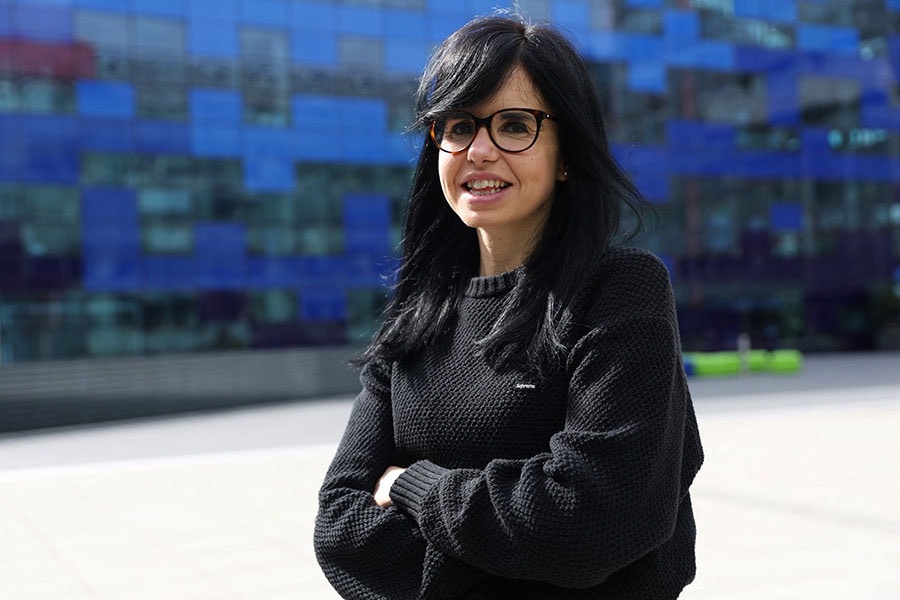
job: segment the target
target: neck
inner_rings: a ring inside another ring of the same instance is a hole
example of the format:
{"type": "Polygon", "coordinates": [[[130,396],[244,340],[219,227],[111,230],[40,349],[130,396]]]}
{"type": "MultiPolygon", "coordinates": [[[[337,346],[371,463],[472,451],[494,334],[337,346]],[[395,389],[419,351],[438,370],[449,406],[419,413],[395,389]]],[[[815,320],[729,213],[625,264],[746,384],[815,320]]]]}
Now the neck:
{"type": "Polygon", "coordinates": [[[532,244],[530,240],[526,242],[515,236],[506,237],[500,234],[479,229],[478,234],[480,258],[479,271],[479,276],[489,276],[496,275],[516,269],[525,263],[532,249],[532,244]]]}

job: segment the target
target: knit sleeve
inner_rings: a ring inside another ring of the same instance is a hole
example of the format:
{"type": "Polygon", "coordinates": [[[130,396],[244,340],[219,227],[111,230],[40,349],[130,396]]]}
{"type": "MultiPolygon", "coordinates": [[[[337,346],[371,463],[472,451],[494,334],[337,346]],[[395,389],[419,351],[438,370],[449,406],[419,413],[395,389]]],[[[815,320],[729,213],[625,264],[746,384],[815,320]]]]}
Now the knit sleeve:
{"type": "Polygon", "coordinates": [[[321,568],[335,589],[345,598],[355,600],[413,599],[417,597],[421,582],[422,566],[426,545],[414,521],[393,507],[385,509],[376,505],[372,493],[378,480],[388,465],[395,464],[389,385],[385,369],[379,374],[371,367],[363,370],[363,389],[356,399],[345,432],[319,492],[319,508],[315,524],[314,547],[321,568]]]}
{"type": "Polygon", "coordinates": [[[546,398],[546,402],[565,401],[567,410],[565,428],[551,437],[548,452],[523,460],[493,460],[482,470],[445,469],[426,460],[415,463],[394,483],[391,493],[394,503],[416,520],[425,538],[443,552],[494,575],[512,579],[539,580],[570,589],[597,586],[611,574],[664,544],[673,534],[680,505],[696,468],[682,469],[685,428],[690,413],[676,325],[673,316],[662,311],[636,314],[598,323],[571,351],[569,365],[569,390],[565,398],[546,398]]]}

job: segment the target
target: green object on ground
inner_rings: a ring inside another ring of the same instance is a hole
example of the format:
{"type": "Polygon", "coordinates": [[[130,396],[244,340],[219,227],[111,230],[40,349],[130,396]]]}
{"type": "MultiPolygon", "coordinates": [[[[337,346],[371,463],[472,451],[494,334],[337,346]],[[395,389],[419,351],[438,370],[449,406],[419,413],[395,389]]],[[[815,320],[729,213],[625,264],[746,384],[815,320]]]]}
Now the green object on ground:
{"type": "Polygon", "coordinates": [[[768,370],[774,373],[796,373],[802,368],[803,360],[802,353],[796,350],[776,350],[769,353],[768,370]]]}
{"type": "Polygon", "coordinates": [[[690,374],[700,377],[715,377],[739,375],[743,373],[760,373],[765,372],[781,374],[797,373],[802,369],[803,357],[801,351],[790,349],[772,351],[760,350],[752,350],[742,356],[739,352],[734,351],[720,352],[693,352],[684,354],[685,363],[690,365],[690,374]]]}
{"type": "Polygon", "coordinates": [[[696,375],[701,377],[735,375],[740,373],[740,362],[736,352],[712,352],[710,353],[693,353],[691,356],[693,360],[694,368],[696,375]]]}
{"type": "Polygon", "coordinates": [[[751,372],[762,372],[768,370],[769,358],[769,352],[762,350],[751,350],[748,354],[747,360],[750,373],[751,372]]]}

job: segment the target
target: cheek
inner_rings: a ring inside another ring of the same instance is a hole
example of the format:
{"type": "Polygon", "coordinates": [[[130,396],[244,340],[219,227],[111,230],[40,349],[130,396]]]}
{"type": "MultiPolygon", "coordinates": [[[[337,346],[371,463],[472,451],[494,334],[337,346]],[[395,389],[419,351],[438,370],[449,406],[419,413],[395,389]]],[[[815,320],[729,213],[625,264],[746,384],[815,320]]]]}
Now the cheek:
{"type": "Polygon", "coordinates": [[[438,174],[441,186],[445,196],[449,199],[452,198],[453,191],[455,187],[454,182],[455,179],[454,156],[447,153],[442,152],[438,161],[438,174]]]}

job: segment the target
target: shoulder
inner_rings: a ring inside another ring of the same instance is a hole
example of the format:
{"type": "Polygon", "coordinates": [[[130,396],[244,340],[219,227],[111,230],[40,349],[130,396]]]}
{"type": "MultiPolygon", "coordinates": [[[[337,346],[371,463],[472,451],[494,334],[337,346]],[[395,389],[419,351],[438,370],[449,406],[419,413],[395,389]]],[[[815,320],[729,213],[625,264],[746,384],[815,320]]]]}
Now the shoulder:
{"type": "Polygon", "coordinates": [[[662,260],[650,251],[634,247],[611,247],[601,258],[597,263],[596,273],[620,273],[625,276],[640,275],[647,275],[656,278],[662,276],[668,279],[668,271],[662,260]]]}
{"type": "Polygon", "coordinates": [[[372,393],[390,393],[392,373],[392,366],[385,361],[380,359],[369,359],[362,367],[360,373],[360,381],[362,385],[372,393]]]}
{"type": "Polygon", "coordinates": [[[592,316],[591,322],[600,317],[610,318],[636,316],[651,316],[674,317],[674,300],[669,271],[661,259],[647,250],[630,247],[612,247],[600,259],[585,279],[578,295],[579,312],[586,312],[592,316]]]}

